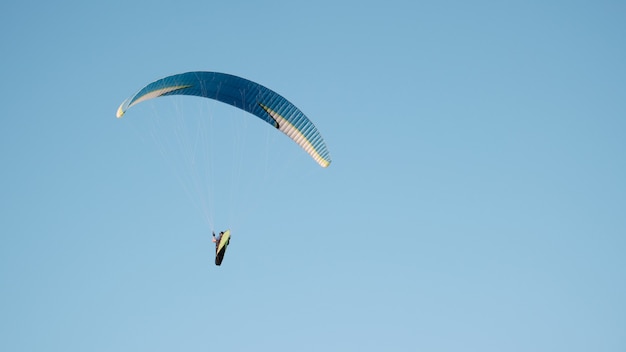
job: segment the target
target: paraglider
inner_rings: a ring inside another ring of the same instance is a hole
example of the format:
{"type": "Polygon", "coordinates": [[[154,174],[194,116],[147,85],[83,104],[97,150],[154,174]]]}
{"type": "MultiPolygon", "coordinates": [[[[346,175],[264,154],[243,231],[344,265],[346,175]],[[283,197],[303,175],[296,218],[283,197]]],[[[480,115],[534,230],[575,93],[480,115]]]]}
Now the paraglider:
{"type": "Polygon", "coordinates": [[[215,261],[215,265],[220,266],[223,260],[226,249],[230,242],[230,230],[226,230],[225,232],[220,232],[218,238],[213,231],[213,237],[212,241],[215,243],[216,249],[215,261]]]}
{"type": "MultiPolygon", "coordinates": [[[[293,104],[277,93],[259,84],[243,78],[224,73],[199,71],[172,75],[150,83],[128,98],[119,107],[116,114],[117,118],[121,118],[131,107],[141,102],[158,97],[176,95],[196,96],[211,99],[228,104],[252,114],[281,131],[296,143],[322,167],[327,168],[331,162],[330,155],[324,140],[312,122],[293,104]]],[[[230,241],[230,229],[220,233],[219,239],[213,234],[213,240],[216,246],[215,264],[220,266],[230,241]]]]}

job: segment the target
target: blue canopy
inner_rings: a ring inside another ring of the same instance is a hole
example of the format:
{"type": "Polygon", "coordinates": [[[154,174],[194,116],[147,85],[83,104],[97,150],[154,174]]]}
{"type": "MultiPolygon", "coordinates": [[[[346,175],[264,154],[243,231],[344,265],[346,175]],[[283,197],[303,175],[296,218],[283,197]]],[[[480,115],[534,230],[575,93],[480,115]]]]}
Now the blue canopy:
{"type": "Polygon", "coordinates": [[[143,101],[158,97],[172,95],[190,95],[213,99],[233,106],[248,112],[260,118],[281,131],[293,140],[313,158],[321,167],[326,167],[332,162],[324,140],[312,122],[294,105],[277,93],[261,85],[246,79],[232,75],[214,72],[188,72],[163,78],[149,84],[124,101],[118,109],[117,114],[118,118],[122,117],[129,108],[143,101]]]}

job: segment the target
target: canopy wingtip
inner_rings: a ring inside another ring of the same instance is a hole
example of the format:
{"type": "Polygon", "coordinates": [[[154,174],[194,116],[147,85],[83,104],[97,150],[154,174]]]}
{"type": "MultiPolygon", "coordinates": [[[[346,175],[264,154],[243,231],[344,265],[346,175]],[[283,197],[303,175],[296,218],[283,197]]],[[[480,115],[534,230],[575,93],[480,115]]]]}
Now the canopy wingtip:
{"type": "Polygon", "coordinates": [[[122,104],[118,109],[116,113],[116,117],[119,118],[120,118],[124,115],[125,111],[124,112],[123,105],[125,104],[122,104]]]}

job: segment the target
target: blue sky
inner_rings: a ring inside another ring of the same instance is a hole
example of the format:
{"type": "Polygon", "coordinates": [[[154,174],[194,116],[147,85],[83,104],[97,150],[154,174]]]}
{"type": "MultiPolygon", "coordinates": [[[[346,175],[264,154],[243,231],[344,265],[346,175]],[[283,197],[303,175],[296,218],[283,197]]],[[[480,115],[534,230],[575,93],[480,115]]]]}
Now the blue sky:
{"type": "Polygon", "coordinates": [[[207,1],[5,2],[0,5],[1,92],[3,111],[0,145],[0,350],[13,351],[320,351],[622,351],[626,349],[626,161],[625,123],[626,69],[626,6],[620,1],[391,1],[380,2],[334,1],[207,1]],[[217,103],[177,98],[141,103],[119,121],[114,113],[121,102],[145,84],[167,75],[196,70],[227,72],[256,81],[284,95],[311,118],[325,138],[334,163],[322,170],[290,141],[253,117],[217,103]],[[216,166],[206,187],[213,190],[213,227],[233,229],[233,242],[221,267],[214,267],[209,225],[195,202],[205,200],[196,187],[186,192],[189,173],[203,168],[179,165],[180,147],[159,151],[170,139],[168,115],[186,118],[211,130],[209,154],[216,166]]]}

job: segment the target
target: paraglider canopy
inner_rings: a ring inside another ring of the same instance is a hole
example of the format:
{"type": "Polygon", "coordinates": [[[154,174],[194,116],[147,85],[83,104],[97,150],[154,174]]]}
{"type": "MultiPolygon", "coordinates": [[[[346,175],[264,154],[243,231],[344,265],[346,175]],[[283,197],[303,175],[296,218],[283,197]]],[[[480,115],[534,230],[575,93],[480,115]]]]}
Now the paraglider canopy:
{"type": "Polygon", "coordinates": [[[143,101],[162,96],[177,95],[189,95],[203,97],[216,100],[237,107],[258,117],[283,132],[303,149],[322,167],[327,167],[332,162],[324,140],[312,122],[295,106],[285,98],[273,91],[259,84],[240,77],[222,73],[212,72],[188,72],[163,78],[149,84],[124,101],[117,110],[117,117],[121,118],[129,108],[143,101]]]}

